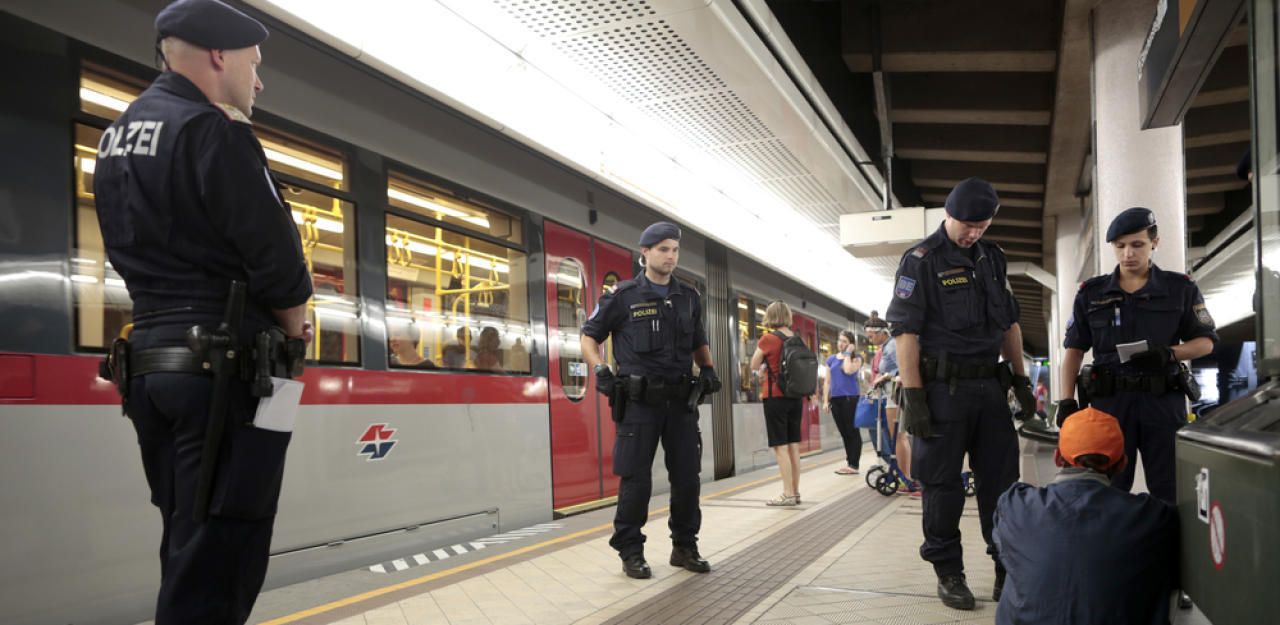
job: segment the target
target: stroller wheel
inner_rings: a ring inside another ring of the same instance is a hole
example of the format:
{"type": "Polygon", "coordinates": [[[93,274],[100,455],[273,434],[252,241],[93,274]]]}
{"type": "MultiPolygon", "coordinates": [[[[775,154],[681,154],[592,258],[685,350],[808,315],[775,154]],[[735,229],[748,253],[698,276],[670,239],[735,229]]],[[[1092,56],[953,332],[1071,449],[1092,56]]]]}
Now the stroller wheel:
{"type": "Polygon", "coordinates": [[[876,478],[875,488],[879,493],[885,496],[892,496],[899,490],[899,481],[891,474],[885,473],[876,478]]]}
{"type": "Polygon", "coordinates": [[[872,488],[876,488],[876,482],[879,476],[885,472],[884,467],[876,465],[865,472],[865,481],[868,487],[872,488]]]}
{"type": "Polygon", "coordinates": [[[978,484],[976,475],[972,471],[962,473],[962,478],[965,497],[975,497],[977,490],[977,484],[978,484]]]}

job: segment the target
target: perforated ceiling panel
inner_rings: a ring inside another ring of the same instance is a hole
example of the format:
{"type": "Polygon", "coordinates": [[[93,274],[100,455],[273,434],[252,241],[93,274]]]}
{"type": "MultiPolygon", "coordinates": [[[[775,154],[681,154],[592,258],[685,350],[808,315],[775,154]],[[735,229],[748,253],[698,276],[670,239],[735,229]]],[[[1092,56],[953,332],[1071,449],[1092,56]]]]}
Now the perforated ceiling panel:
{"type": "MultiPolygon", "coordinates": [[[[492,0],[497,5],[540,38],[627,101],[694,147],[733,165],[808,218],[826,235],[836,239],[838,215],[853,210],[827,190],[812,170],[787,145],[787,137],[781,137],[680,33],[678,14],[684,9],[662,0],[492,0]]],[[[709,35],[699,30],[700,44],[709,35]]]]}

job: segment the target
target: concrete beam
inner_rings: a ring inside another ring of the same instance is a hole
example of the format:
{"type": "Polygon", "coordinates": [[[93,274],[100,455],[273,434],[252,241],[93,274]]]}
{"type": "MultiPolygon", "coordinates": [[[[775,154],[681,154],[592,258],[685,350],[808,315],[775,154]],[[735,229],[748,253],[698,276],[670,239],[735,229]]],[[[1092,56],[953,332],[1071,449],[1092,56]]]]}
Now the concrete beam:
{"type": "Polygon", "coordinates": [[[914,160],[911,165],[911,171],[914,177],[928,179],[951,178],[962,179],[975,176],[991,182],[1042,183],[1044,178],[1044,166],[1029,164],[987,163],[967,163],[951,161],[914,160]]]}
{"type": "Polygon", "coordinates": [[[1185,140],[1189,144],[1195,139],[1208,136],[1218,136],[1243,130],[1247,138],[1251,122],[1250,104],[1246,101],[1194,108],[1188,111],[1184,119],[1183,127],[1185,140]]]}
{"type": "MultiPolygon", "coordinates": [[[[1017,51],[1005,50],[1001,51],[978,51],[962,52],[952,51],[930,52],[907,52],[889,53],[882,55],[882,66],[884,71],[891,73],[916,72],[1053,72],[1056,66],[1056,53],[1050,50],[1017,51]]],[[[868,53],[847,53],[842,55],[849,70],[856,73],[872,72],[872,55],[868,53]]]]}
{"type": "Polygon", "coordinates": [[[910,159],[931,160],[945,160],[971,162],[1042,164],[1047,163],[1047,155],[1042,152],[1026,152],[974,150],[927,149],[917,148],[899,148],[895,150],[897,156],[910,159]]]}
{"type": "Polygon", "coordinates": [[[904,123],[921,124],[969,124],[1035,126],[1048,126],[1051,122],[1051,112],[1046,110],[1040,111],[1016,111],[993,109],[989,110],[969,109],[906,109],[899,107],[893,109],[890,114],[891,120],[896,124],[904,123]]]}
{"type": "MultiPolygon", "coordinates": [[[[1000,193],[1006,191],[1028,193],[1042,193],[1045,189],[1043,183],[1019,183],[991,181],[992,186],[1000,193]]],[[[964,179],[961,178],[923,178],[917,177],[913,174],[912,180],[919,187],[953,187],[964,179]]]]}
{"type": "Polygon", "coordinates": [[[893,2],[875,3],[864,0],[849,0],[842,3],[842,49],[845,54],[871,53],[871,29],[879,26],[883,54],[930,52],[984,52],[994,48],[1011,51],[1054,51],[1058,30],[1056,4],[1053,0],[984,0],[980,3],[945,0],[914,0],[910,2],[893,2]],[[878,25],[870,23],[873,5],[879,5],[880,21],[878,25]]]}
{"type": "Polygon", "coordinates": [[[1252,135],[1248,129],[1241,130],[1206,134],[1194,137],[1186,137],[1184,140],[1184,146],[1190,148],[1205,147],[1239,142],[1249,140],[1252,135]]]}
{"type": "MultiPolygon", "coordinates": [[[[1031,199],[1025,199],[1022,197],[1007,194],[999,196],[1002,209],[1009,207],[1032,208],[1039,209],[1043,207],[1043,201],[1037,198],[1031,199]]],[[[944,204],[948,193],[922,193],[921,198],[927,202],[939,204],[944,204]]]]}
{"type": "Polygon", "coordinates": [[[1092,63],[1090,16],[1095,0],[1064,0],[1062,11],[1058,55],[1059,62],[1053,94],[1053,122],[1050,134],[1050,143],[1044,202],[1046,215],[1079,207],[1075,193],[1083,162],[1090,143],[1091,91],[1090,70],[1092,63]]]}
{"type": "Polygon", "coordinates": [[[1247,140],[1242,142],[1219,144],[1202,147],[1184,149],[1185,165],[1188,171],[1217,166],[1231,165],[1234,173],[1234,167],[1251,147],[1247,140]]]}
{"type": "Polygon", "coordinates": [[[894,141],[897,154],[902,157],[917,160],[974,161],[980,162],[1044,163],[1047,155],[1048,134],[1043,126],[958,125],[894,124],[894,141]]]}
{"type": "Polygon", "coordinates": [[[1186,194],[1200,194],[1214,192],[1230,191],[1241,188],[1247,185],[1247,182],[1239,179],[1233,173],[1226,176],[1217,176],[1213,177],[1199,178],[1192,180],[1187,180],[1186,189],[1186,194]]]}
{"type": "Polygon", "coordinates": [[[1185,175],[1190,185],[1192,179],[1197,178],[1221,176],[1229,175],[1234,176],[1236,168],[1235,164],[1224,164],[1222,165],[1216,165],[1200,167],[1193,169],[1187,167],[1185,175]]]}
{"type": "Polygon", "coordinates": [[[1225,204],[1224,198],[1222,192],[1209,192],[1211,193],[1193,194],[1187,194],[1187,208],[1188,212],[1195,210],[1199,211],[1203,214],[1206,210],[1211,213],[1220,211],[1224,208],[1225,204]]]}

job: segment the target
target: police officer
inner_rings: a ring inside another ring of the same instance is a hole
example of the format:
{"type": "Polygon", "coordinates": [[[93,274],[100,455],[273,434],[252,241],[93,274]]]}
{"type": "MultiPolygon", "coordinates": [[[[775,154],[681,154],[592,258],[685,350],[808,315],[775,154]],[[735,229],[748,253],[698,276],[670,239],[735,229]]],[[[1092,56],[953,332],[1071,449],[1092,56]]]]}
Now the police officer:
{"type": "Polygon", "coordinates": [[[720,390],[705,332],[701,296],[695,289],[681,285],[673,276],[679,257],[680,228],[668,222],[658,222],[645,229],[639,242],[644,272],[634,279],[618,283],[611,292],[604,294],[583,328],[582,350],[588,364],[594,368],[597,389],[611,398],[617,430],[613,459],[613,472],[621,478],[611,546],[619,552],[626,576],[642,579],[652,575],[643,553],[645,538],[641,530],[646,521],[652,488],[651,472],[656,449],[661,439],[671,488],[669,525],[673,546],[669,564],[702,574],[710,571],[710,565],[698,552],[697,537],[701,521],[699,504],[701,449],[697,404],[704,395],[720,390]],[[617,375],[601,359],[599,346],[612,335],[617,375]],[[695,362],[701,371],[697,378],[691,375],[695,362]]]}
{"type": "Polygon", "coordinates": [[[261,84],[256,72],[267,31],[258,21],[216,0],[179,0],[162,9],[155,21],[165,70],[105,132],[99,146],[94,188],[104,244],[113,268],[122,276],[133,302],[134,327],[129,341],[131,354],[114,363],[124,374],[125,409],[136,431],[151,498],[162,514],[161,579],[155,618],[156,625],[245,623],[263,582],[290,433],[253,427],[257,401],[237,366],[252,354],[251,339],[276,326],[301,347],[313,334],[305,314],[312,285],[289,209],[283,202],[248,118],[261,84]],[[226,315],[232,280],[245,285],[242,315],[226,315]],[[196,354],[196,348],[208,347],[221,321],[227,323],[220,348],[196,354]],[[208,488],[201,486],[206,465],[212,479],[208,488]]]}
{"type": "MultiPolygon", "coordinates": [[[[1074,394],[1084,352],[1093,349],[1093,368],[1085,385],[1089,404],[1118,418],[1125,437],[1125,453],[1131,460],[1140,450],[1148,491],[1161,500],[1175,504],[1175,432],[1186,423],[1188,381],[1180,376],[1178,363],[1208,355],[1219,338],[1198,286],[1186,274],[1162,270],[1150,260],[1159,243],[1158,230],[1152,210],[1134,206],[1115,216],[1106,233],[1106,241],[1112,245],[1118,264],[1113,273],[1094,277],[1079,286],[1063,344],[1066,349],[1060,381],[1065,397],[1058,405],[1058,423],[1080,408],[1074,394]],[[1145,341],[1145,349],[1125,360],[1117,346],[1145,341]]],[[[1134,461],[1113,479],[1113,485],[1127,492],[1133,484],[1134,461]]]]}
{"type": "Polygon", "coordinates": [[[912,474],[923,486],[923,542],[919,554],[932,564],[939,579],[937,593],[944,604],[955,609],[973,609],[976,601],[965,580],[959,523],[965,500],[960,478],[965,453],[978,480],[977,495],[983,537],[996,564],[995,599],[1001,591],[1005,574],[991,541],[992,516],[998,496],[1018,478],[1018,448],[1006,396],[1012,386],[1021,408],[1017,416],[1022,420],[1033,414],[1035,404],[1023,360],[1018,305],[1007,285],[1005,255],[997,245],[980,240],[1000,206],[994,187],[979,178],[968,178],[953,188],[945,203],[947,216],[937,231],[904,253],[896,276],[893,300],[885,315],[893,327],[903,388],[901,404],[903,426],[913,435],[912,474]]]}

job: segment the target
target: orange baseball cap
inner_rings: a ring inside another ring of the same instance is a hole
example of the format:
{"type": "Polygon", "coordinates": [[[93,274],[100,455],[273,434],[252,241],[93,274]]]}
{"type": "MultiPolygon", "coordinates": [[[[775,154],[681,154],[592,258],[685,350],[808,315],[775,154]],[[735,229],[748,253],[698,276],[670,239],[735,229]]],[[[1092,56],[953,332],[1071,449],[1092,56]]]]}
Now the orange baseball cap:
{"type": "Polygon", "coordinates": [[[1073,413],[1066,418],[1059,433],[1058,455],[1066,464],[1075,465],[1074,461],[1081,456],[1093,454],[1106,456],[1110,462],[1108,466],[1113,467],[1127,460],[1124,450],[1124,436],[1116,418],[1104,412],[1091,407],[1073,413]]]}

